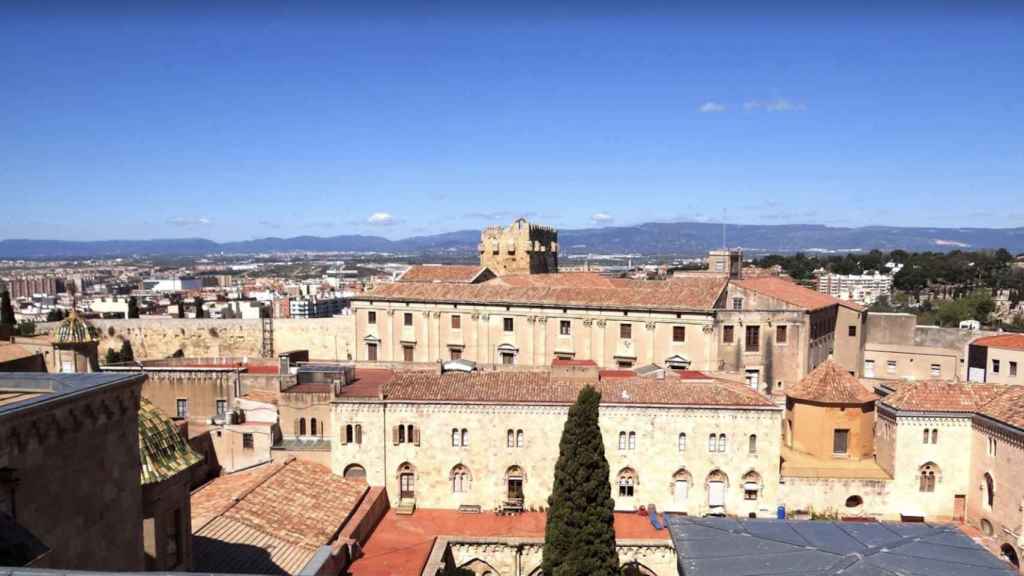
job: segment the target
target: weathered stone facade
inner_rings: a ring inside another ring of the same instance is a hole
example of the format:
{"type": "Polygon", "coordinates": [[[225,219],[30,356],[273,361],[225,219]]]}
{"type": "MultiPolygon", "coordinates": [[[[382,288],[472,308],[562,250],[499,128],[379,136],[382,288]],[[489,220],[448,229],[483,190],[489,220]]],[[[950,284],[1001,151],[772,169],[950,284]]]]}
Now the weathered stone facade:
{"type": "Polygon", "coordinates": [[[506,228],[495,226],[484,229],[481,234],[481,239],[478,249],[480,256],[480,263],[498,275],[528,273],[552,273],[558,271],[558,232],[553,228],[529,223],[524,219],[518,219],[506,228]]]}

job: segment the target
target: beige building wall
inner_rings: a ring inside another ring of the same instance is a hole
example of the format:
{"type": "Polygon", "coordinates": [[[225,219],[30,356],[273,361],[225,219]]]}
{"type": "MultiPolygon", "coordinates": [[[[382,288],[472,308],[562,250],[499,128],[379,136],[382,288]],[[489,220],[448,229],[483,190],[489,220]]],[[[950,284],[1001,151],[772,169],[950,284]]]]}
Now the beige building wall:
{"type": "Polygon", "coordinates": [[[841,516],[869,516],[881,518],[889,518],[887,513],[894,505],[891,496],[891,480],[826,477],[815,478],[801,477],[782,477],[779,492],[780,504],[785,506],[788,514],[798,512],[834,513],[841,516]],[[861,505],[850,506],[853,497],[860,498],[861,505]]]}
{"type": "MultiPolygon", "coordinates": [[[[334,429],[340,436],[348,423],[361,425],[362,444],[334,443],[333,468],[338,475],[354,464],[364,467],[370,485],[386,485],[394,506],[399,500],[398,470],[407,463],[415,470],[415,490],[417,507],[454,509],[462,505],[477,505],[488,511],[500,506],[507,494],[506,475],[513,466],[523,470],[525,507],[546,508],[568,406],[553,406],[404,403],[384,404],[374,401],[336,403],[334,429]],[[451,472],[459,464],[469,469],[472,489],[459,495],[452,492],[451,472]],[[393,426],[412,425],[418,430],[419,446],[412,442],[394,443],[393,426]],[[452,447],[453,430],[468,431],[469,446],[452,447]],[[523,445],[508,448],[507,430],[523,431],[523,445]]],[[[708,509],[707,477],[717,469],[727,475],[726,506],[728,514],[771,516],[775,511],[777,497],[781,409],[711,409],[672,407],[605,406],[601,407],[600,421],[617,510],[633,511],[639,506],[654,503],[661,510],[700,514],[708,509]],[[633,498],[618,497],[619,471],[632,468],[636,482],[633,498]],[[752,470],[759,475],[761,488],[757,500],[744,500],[743,477],[752,470]],[[717,452],[717,436],[726,434],[725,452],[717,452]],[[686,493],[676,491],[675,479],[687,480],[686,493]],[[749,453],[750,435],[757,435],[756,452],[749,453]],[[716,452],[709,452],[709,435],[716,435],[716,452]],[[619,433],[626,433],[626,449],[619,450],[619,433]],[[679,451],[679,436],[686,433],[685,450],[679,451]],[[629,434],[636,438],[630,449],[629,434]]]]}
{"type": "Polygon", "coordinates": [[[1021,479],[1021,474],[1024,469],[1024,433],[982,417],[976,417],[972,438],[972,454],[970,480],[967,493],[967,520],[969,524],[994,537],[1000,546],[1011,546],[1019,559],[1024,555],[1024,483],[1021,479]],[[994,498],[991,507],[988,502],[986,474],[992,477],[994,498]],[[983,520],[989,525],[983,528],[983,520]]]}
{"type": "Polygon", "coordinates": [[[864,321],[866,313],[861,311],[855,310],[845,305],[839,305],[837,314],[833,360],[858,377],[862,377],[863,365],[865,336],[864,321]]]}
{"type": "Polygon", "coordinates": [[[962,353],[956,350],[930,347],[892,344],[878,344],[869,342],[864,345],[862,377],[880,379],[919,380],[938,379],[955,380],[961,378],[962,353]]]}
{"type": "Polygon", "coordinates": [[[989,347],[987,352],[986,383],[1013,385],[1019,385],[1024,384],[1024,350],[1017,350],[989,347]],[[999,372],[995,372],[995,366],[998,361],[999,372]]]}
{"type": "Polygon", "coordinates": [[[285,438],[304,437],[312,437],[331,438],[330,428],[333,394],[329,392],[325,393],[311,393],[307,392],[297,393],[281,392],[278,402],[278,408],[281,431],[285,438]],[[312,433],[315,419],[316,433],[312,433]]]}
{"type": "Polygon", "coordinates": [[[274,443],[273,426],[266,424],[242,424],[240,425],[228,425],[211,428],[209,432],[218,461],[224,473],[230,473],[249,468],[272,460],[271,449],[274,443]],[[251,436],[252,446],[247,448],[245,439],[247,434],[251,436]]]}
{"type": "Polygon", "coordinates": [[[869,459],[874,457],[874,437],[875,413],[873,404],[858,406],[830,406],[791,399],[787,399],[786,426],[787,444],[796,450],[822,458],[869,459]],[[834,454],[834,433],[836,429],[849,431],[848,440],[848,451],[844,454],[834,454]]]}

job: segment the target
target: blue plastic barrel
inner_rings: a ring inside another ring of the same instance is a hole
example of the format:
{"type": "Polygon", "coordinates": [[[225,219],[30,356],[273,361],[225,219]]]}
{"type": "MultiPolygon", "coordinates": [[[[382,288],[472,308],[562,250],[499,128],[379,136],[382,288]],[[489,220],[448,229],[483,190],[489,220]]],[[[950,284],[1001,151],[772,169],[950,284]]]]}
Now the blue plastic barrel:
{"type": "Polygon", "coordinates": [[[785,519],[786,517],[786,509],[784,505],[780,505],[777,509],[777,518],[781,520],[785,519]]]}

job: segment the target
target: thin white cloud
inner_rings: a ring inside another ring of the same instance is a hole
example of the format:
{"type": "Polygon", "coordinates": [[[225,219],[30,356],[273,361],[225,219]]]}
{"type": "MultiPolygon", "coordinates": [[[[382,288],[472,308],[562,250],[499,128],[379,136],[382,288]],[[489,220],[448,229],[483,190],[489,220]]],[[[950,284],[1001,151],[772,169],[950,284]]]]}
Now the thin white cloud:
{"type": "Polygon", "coordinates": [[[770,100],[750,100],[744,103],[744,109],[750,111],[755,111],[760,110],[770,112],[793,112],[806,110],[806,106],[801,103],[791,101],[787,99],[774,99],[770,100]]]}
{"type": "Polygon", "coordinates": [[[701,113],[714,113],[723,112],[727,109],[725,105],[715,101],[707,101],[702,104],[698,109],[701,113]]]}
{"type": "Polygon", "coordinates": [[[390,213],[384,212],[375,212],[368,217],[367,222],[372,225],[385,226],[391,225],[395,223],[395,219],[390,213]]]}
{"type": "Polygon", "coordinates": [[[195,226],[204,226],[212,223],[211,219],[204,217],[174,217],[167,220],[167,223],[176,226],[184,227],[195,226]]]}
{"type": "Polygon", "coordinates": [[[614,219],[611,215],[605,212],[597,212],[591,215],[592,222],[599,225],[604,225],[612,223],[614,219]]]}

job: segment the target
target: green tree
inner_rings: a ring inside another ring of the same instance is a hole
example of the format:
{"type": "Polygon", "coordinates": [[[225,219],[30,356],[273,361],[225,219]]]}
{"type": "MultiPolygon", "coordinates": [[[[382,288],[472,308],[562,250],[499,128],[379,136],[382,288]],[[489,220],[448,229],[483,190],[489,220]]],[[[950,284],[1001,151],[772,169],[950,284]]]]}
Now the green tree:
{"type": "Polygon", "coordinates": [[[130,340],[124,340],[119,354],[121,362],[130,362],[134,361],[134,354],[132,346],[130,340]]]}
{"type": "Polygon", "coordinates": [[[17,325],[17,331],[18,335],[28,337],[35,335],[36,327],[35,323],[31,321],[23,321],[17,325]]]}
{"type": "Polygon", "coordinates": [[[133,296],[128,299],[128,308],[127,317],[130,319],[139,317],[138,302],[136,297],[133,296]]]}
{"type": "Polygon", "coordinates": [[[121,362],[120,353],[113,348],[108,348],[105,357],[105,362],[107,365],[114,364],[121,362]]]}
{"type": "Polygon", "coordinates": [[[47,322],[61,321],[65,316],[62,310],[58,308],[53,308],[48,312],[47,317],[47,322]]]}
{"type": "Polygon", "coordinates": [[[14,310],[13,308],[9,291],[4,290],[0,296],[0,325],[10,325],[12,326],[16,324],[14,310]]]}
{"type": "Polygon", "coordinates": [[[620,573],[615,541],[613,510],[614,506],[609,479],[609,466],[605,456],[602,436],[598,421],[601,394],[588,385],[579,394],[575,405],[571,407],[561,436],[559,456],[556,464],[553,489],[549,502],[543,553],[543,574],[550,576],[611,576],[620,573]]]}

